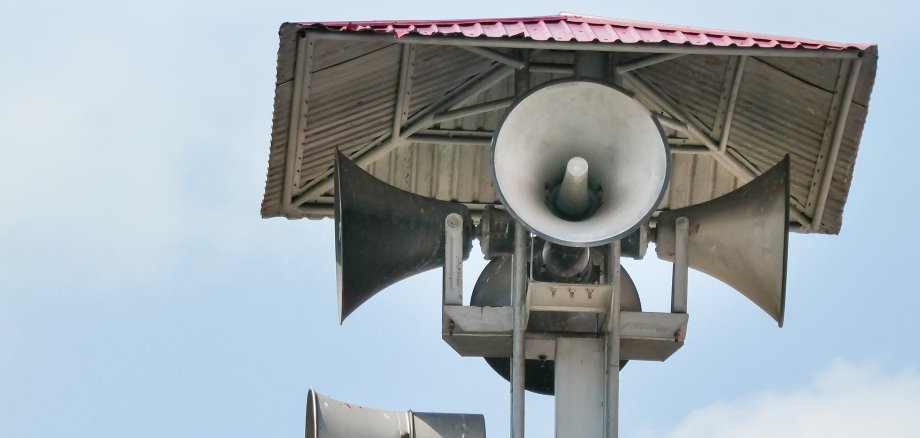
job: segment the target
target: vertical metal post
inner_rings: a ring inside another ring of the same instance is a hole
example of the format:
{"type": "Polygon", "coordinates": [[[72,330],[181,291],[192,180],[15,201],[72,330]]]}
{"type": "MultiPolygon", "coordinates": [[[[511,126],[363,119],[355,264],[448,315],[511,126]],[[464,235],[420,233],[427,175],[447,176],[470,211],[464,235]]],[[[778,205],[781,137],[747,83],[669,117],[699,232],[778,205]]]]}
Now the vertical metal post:
{"type": "Polygon", "coordinates": [[[522,225],[516,224],[515,229],[514,253],[512,260],[512,298],[511,303],[513,308],[512,319],[513,327],[512,338],[511,375],[511,438],[524,438],[524,372],[525,358],[524,344],[525,336],[524,315],[525,294],[527,278],[526,269],[528,256],[527,245],[529,234],[522,225]]]}
{"type": "Polygon", "coordinates": [[[604,438],[605,403],[606,391],[603,383],[606,371],[605,338],[559,337],[556,342],[554,365],[555,409],[555,437],[604,438]]]}
{"type": "Polygon", "coordinates": [[[687,313],[688,264],[688,253],[689,223],[688,218],[682,216],[676,219],[675,230],[675,250],[672,275],[672,290],[671,313],[687,313]]]}
{"type": "Polygon", "coordinates": [[[445,220],[445,258],[443,272],[443,292],[442,301],[443,305],[462,305],[463,297],[462,285],[463,239],[462,232],[463,221],[461,215],[454,213],[450,213],[445,220]]]}
{"type": "Polygon", "coordinates": [[[606,269],[608,278],[613,287],[607,320],[606,333],[606,401],[605,438],[618,438],[619,379],[620,359],[620,309],[621,305],[620,282],[620,241],[610,243],[606,269]]]}
{"type": "MultiPolygon", "coordinates": [[[[515,227],[514,249],[512,261],[512,289],[511,293],[512,317],[512,325],[511,388],[511,438],[524,438],[524,428],[525,424],[524,407],[525,354],[524,350],[525,332],[525,320],[524,309],[527,278],[528,246],[529,233],[519,222],[515,227]]],[[[529,51],[521,50],[521,58],[528,66],[515,72],[515,94],[519,97],[524,95],[530,89],[529,51]]]]}

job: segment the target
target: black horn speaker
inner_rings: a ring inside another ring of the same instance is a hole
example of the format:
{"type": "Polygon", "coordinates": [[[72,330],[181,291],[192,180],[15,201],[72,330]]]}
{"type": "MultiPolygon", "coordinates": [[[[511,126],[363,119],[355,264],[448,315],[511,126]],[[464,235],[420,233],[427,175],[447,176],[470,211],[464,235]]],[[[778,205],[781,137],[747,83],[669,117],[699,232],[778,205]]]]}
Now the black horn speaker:
{"type": "Polygon", "coordinates": [[[335,236],[338,288],[338,306],[340,323],[358,307],[381,290],[401,280],[422,272],[443,266],[445,255],[445,219],[451,213],[459,214],[463,219],[463,259],[468,257],[472,244],[472,221],[468,210],[462,203],[442,201],[404,191],[383,182],[366,172],[338,151],[335,166],[335,236]]]}

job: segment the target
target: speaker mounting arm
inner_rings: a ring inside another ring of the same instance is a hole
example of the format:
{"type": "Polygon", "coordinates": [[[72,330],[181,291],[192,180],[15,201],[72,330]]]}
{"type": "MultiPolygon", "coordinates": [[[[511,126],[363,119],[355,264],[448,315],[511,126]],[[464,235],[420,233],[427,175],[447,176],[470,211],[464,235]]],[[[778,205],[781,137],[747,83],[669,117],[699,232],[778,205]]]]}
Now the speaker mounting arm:
{"type": "MultiPolygon", "coordinates": [[[[460,249],[451,245],[454,224],[449,218],[445,220],[445,258],[442,312],[442,339],[463,357],[510,357],[512,348],[512,307],[507,305],[462,305],[462,273],[460,249]]],[[[529,329],[525,334],[525,358],[532,360],[554,360],[556,340],[560,333],[545,332],[534,328],[545,327],[564,313],[597,314],[601,321],[606,317],[612,289],[610,284],[571,284],[536,282],[529,279],[526,299],[525,316],[533,316],[532,312],[550,315],[549,321],[543,318],[541,324],[528,324],[529,329]]],[[[620,310],[621,359],[629,360],[664,361],[682,346],[686,335],[688,315],[683,312],[664,313],[620,310]]],[[[679,297],[686,296],[686,288],[678,286],[673,289],[673,300],[680,301],[679,297]]],[[[597,333],[573,333],[565,336],[597,337],[597,333]]],[[[682,271],[679,264],[675,271],[682,271]]]]}
{"type": "Polygon", "coordinates": [[[451,213],[445,219],[445,262],[443,270],[443,305],[452,305],[461,306],[463,302],[462,277],[463,250],[464,246],[463,229],[463,219],[459,214],[451,213]]]}
{"type": "Polygon", "coordinates": [[[686,314],[687,310],[688,270],[689,269],[688,260],[687,247],[689,235],[689,218],[682,216],[675,219],[675,251],[672,274],[672,291],[671,312],[686,314]]]}

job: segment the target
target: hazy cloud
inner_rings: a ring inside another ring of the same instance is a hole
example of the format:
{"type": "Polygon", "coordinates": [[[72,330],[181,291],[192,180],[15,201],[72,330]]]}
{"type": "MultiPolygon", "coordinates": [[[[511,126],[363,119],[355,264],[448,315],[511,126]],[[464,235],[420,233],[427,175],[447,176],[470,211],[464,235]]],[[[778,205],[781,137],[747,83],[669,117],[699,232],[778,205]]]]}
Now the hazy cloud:
{"type": "Polygon", "coordinates": [[[673,438],[705,437],[710,438],[764,437],[807,438],[822,436],[831,437],[882,437],[891,438],[920,436],[920,375],[911,369],[896,373],[887,373],[877,367],[855,365],[837,360],[832,366],[821,372],[807,385],[801,388],[757,394],[719,403],[698,410],[685,417],[672,431],[646,435],[673,438]]]}

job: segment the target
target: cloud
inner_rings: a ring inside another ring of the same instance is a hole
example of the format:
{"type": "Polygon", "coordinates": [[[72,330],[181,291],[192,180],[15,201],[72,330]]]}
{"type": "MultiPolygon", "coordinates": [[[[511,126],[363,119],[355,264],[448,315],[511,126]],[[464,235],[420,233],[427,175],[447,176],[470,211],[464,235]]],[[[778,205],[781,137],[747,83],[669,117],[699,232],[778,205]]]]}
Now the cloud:
{"type": "Polygon", "coordinates": [[[914,370],[906,370],[896,374],[889,374],[875,367],[853,365],[843,361],[835,361],[830,368],[819,373],[811,383],[801,388],[757,394],[719,403],[697,410],[683,419],[669,432],[652,434],[669,438],[705,437],[710,438],[749,438],[772,437],[799,438],[823,436],[834,437],[882,437],[891,438],[920,436],[920,375],[914,370]]]}

